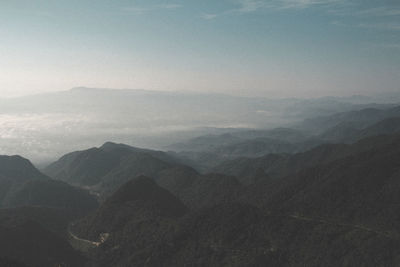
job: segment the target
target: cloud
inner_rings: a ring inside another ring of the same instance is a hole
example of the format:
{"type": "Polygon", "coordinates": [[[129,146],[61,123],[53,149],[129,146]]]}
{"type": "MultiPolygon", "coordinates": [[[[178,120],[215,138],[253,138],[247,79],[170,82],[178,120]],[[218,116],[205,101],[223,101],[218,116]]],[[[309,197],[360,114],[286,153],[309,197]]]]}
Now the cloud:
{"type": "Polygon", "coordinates": [[[378,6],[370,8],[363,8],[356,4],[348,2],[348,6],[344,6],[348,8],[343,9],[334,9],[330,10],[330,13],[334,15],[356,17],[361,19],[364,18],[382,18],[389,17],[400,16],[400,6],[378,6]]]}
{"type": "Polygon", "coordinates": [[[247,13],[248,12],[253,12],[261,8],[265,8],[267,7],[267,3],[265,1],[257,0],[239,0],[238,3],[241,6],[235,10],[241,12],[247,13]]]}
{"type": "Polygon", "coordinates": [[[395,31],[400,31],[400,23],[386,22],[388,23],[360,23],[358,26],[358,27],[363,28],[380,30],[395,31]]]}
{"type": "Polygon", "coordinates": [[[398,43],[382,43],[378,44],[373,44],[373,47],[376,48],[393,49],[398,50],[396,49],[400,49],[400,44],[398,43]]]}
{"type": "Polygon", "coordinates": [[[201,17],[208,20],[217,18],[218,17],[231,14],[237,14],[250,13],[255,12],[261,10],[273,10],[296,9],[302,9],[309,8],[315,6],[324,6],[336,4],[345,2],[345,0],[274,0],[270,1],[266,0],[235,0],[234,3],[236,7],[219,13],[215,13],[203,14],[201,17]]]}
{"type": "Polygon", "coordinates": [[[346,27],[349,26],[345,23],[341,21],[335,20],[333,22],[332,20],[330,24],[333,25],[342,27],[346,27]]]}
{"type": "Polygon", "coordinates": [[[219,16],[217,15],[219,14],[204,14],[200,16],[202,17],[201,18],[205,19],[206,20],[211,20],[219,16]]]}
{"type": "Polygon", "coordinates": [[[366,9],[358,11],[356,14],[356,15],[366,17],[372,17],[370,16],[379,17],[383,17],[400,16],[400,8],[392,7],[376,7],[374,8],[366,9]]]}
{"type": "Polygon", "coordinates": [[[341,0],[280,0],[278,4],[278,8],[289,9],[287,8],[292,8],[301,9],[308,8],[313,6],[332,5],[332,4],[345,3],[345,1],[341,0]]]}
{"type": "Polygon", "coordinates": [[[148,12],[159,10],[170,10],[177,9],[182,7],[182,5],[178,4],[156,4],[158,5],[145,6],[147,7],[139,6],[131,6],[122,8],[123,11],[132,13],[137,14],[142,14],[148,12]]]}

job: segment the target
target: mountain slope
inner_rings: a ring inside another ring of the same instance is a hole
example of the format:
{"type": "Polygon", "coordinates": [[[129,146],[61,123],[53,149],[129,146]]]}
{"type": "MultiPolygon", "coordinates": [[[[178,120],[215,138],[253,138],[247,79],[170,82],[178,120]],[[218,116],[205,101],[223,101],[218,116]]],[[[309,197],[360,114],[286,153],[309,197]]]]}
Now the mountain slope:
{"type": "Polygon", "coordinates": [[[12,262],[16,261],[27,266],[37,266],[50,267],[62,265],[72,267],[84,266],[86,261],[85,257],[71,247],[68,242],[68,236],[67,229],[68,223],[73,218],[62,209],[38,207],[21,207],[15,208],[0,209],[0,266],[20,266],[18,265],[3,265],[2,258],[5,258],[12,262]]]}
{"type": "Polygon", "coordinates": [[[351,153],[347,156],[313,166],[299,171],[278,179],[271,179],[263,183],[257,183],[249,187],[247,196],[253,204],[264,205],[269,209],[282,211],[292,214],[297,213],[306,217],[321,218],[326,218],[327,220],[360,225],[382,231],[392,232],[395,237],[400,231],[399,206],[395,203],[400,203],[399,195],[400,185],[400,168],[398,164],[400,157],[400,136],[390,137],[379,137],[386,140],[379,146],[376,142],[373,147],[360,151],[351,153]]]}
{"type": "Polygon", "coordinates": [[[362,139],[354,144],[323,144],[305,152],[295,154],[291,155],[287,154],[270,154],[257,158],[240,158],[233,160],[224,162],[213,168],[214,172],[222,173],[235,176],[244,184],[250,184],[266,175],[273,178],[278,178],[294,174],[300,170],[314,166],[331,162],[338,159],[369,150],[376,147],[386,146],[398,138],[398,135],[384,135],[382,136],[374,136],[362,139]]]}
{"type": "Polygon", "coordinates": [[[182,216],[187,212],[187,208],[174,196],[166,190],[160,187],[150,178],[142,176],[134,179],[123,185],[112,195],[107,199],[95,213],[82,220],[72,228],[79,235],[92,240],[96,240],[100,237],[106,235],[108,236],[107,240],[93,252],[92,258],[94,266],[132,266],[132,261],[142,266],[146,261],[141,255],[151,253],[151,249],[157,244],[163,243],[165,236],[174,231],[177,219],[182,216]]]}
{"type": "Polygon", "coordinates": [[[74,251],[67,241],[56,234],[46,229],[37,222],[28,220],[20,223],[9,226],[0,225],[0,258],[5,257],[17,260],[29,266],[37,266],[50,267],[59,265],[64,266],[75,267],[84,266],[86,259],[77,252],[74,251]]]}
{"type": "Polygon", "coordinates": [[[0,156],[0,207],[35,206],[53,207],[63,209],[67,212],[77,215],[83,215],[97,207],[97,200],[86,191],[69,185],[63,182],[53,180],[41,173],[26,159],[19,156],[0,156]]]}
{"type": "Polygon", "coordinates": [[[343,124],[347,125],[351,124],[352,128],[356,129],[360,129],[365,128],[374,124],[382,120],[392,117],[396,117],[400,116],[400,107],[398,106],[383,109],[373,108],[367,108],[359,110],[354,110],[346,112],[337,113],[332,115],[324,116],[317,117],[304,120],[299,126],[300,129],[307,132],[311,132],[315,135],[320,134],[338,125],[343,124]]]}
{"type": "Polygon", "coordinates": [[[107,142],[102,147],[69,153],[47,167],[43,171],[50,176],[56,179],[82,186],[88,186],[95,190],[105,193],[110,194],[121,185],[133,178],[140,175],[146,175],[155,178],[159,172],[180,165],[179,161],[173,157],[163,152],[131,147],[126,145],[107,142]]]}

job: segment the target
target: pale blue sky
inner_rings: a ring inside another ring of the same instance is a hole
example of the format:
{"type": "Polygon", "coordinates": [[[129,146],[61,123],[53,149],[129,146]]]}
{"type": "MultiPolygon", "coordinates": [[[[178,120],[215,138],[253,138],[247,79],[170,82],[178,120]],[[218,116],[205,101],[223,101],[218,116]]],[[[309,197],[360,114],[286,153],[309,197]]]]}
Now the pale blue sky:
{"type": "Polygon", "coordinates": [[[217,92],[242,95],[279,97],[366,94],[374,92],[400,90],[400,1],[338,0],[188,0],[164,1],[148,0],[144,1],[100,0],[1,0],[0,8],[0,95],[5,96],[64,90],[78,86],[116,88],[217,92]]]}

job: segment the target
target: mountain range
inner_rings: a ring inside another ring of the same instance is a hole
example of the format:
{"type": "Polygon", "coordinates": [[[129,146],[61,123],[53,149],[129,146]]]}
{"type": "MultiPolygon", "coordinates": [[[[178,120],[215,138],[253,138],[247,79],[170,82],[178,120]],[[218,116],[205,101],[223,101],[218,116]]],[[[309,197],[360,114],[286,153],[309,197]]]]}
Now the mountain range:
{"type": "Polygon", "coordinates": [[[70,267],[133,266],[285,266],[400,266],[400,198],[400,119],[398,106],[391,105],[380,109],[371,107],[306,120],[290,126],[271,129],[234,129],[220,134],[204,135],[168,146],[168,151],[140,148],[121,143],[107,142],[100,146],[68,153],[39,171],[29,160],[19,156],[0,156],[0,266],[66,266],[70,267]]]}

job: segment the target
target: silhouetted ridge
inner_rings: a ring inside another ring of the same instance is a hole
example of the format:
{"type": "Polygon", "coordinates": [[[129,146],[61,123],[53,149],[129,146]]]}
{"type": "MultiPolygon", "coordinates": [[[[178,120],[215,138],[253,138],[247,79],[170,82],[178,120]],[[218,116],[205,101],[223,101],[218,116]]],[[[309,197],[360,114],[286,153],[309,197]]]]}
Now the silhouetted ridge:
{"type": "Polygon", "coordinates": [[[6,177],[11,178],[16,181],[25,181],[29,179],[36,179],[45,178],[45,176],[38,171],[32,164],[30,161],[20,156],[10,156],[0,155],[0,175],[6,177]]]}
{"type": "Polygon", "coordinates": [[[118,149],[125,149],[129,151],[151,151],[146,149],[141,149],[130,146],[125,144],[119,143],[110,142],[106,142],[99,148],[101,149],[108,152],[118,149]]]}

